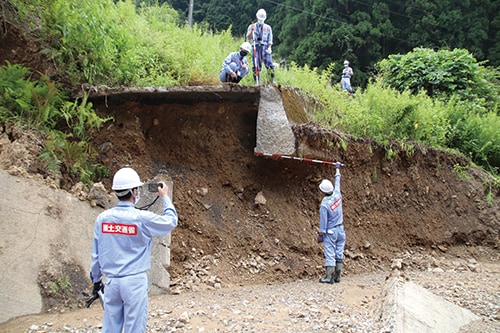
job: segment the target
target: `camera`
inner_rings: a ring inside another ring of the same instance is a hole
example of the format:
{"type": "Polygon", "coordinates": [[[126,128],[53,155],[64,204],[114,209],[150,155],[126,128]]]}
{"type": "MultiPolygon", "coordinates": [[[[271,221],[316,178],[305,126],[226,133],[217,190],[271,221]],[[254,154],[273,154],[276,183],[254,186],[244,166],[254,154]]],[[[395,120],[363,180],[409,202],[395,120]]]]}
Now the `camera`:
{"type": "Polygon", "coordinates": [[[163,184],[158,182],[151,182],[147,184],[149,193],[150,192],[154,192],[152,193],[158,192],[158,187],[163,188],[163,184]]]}

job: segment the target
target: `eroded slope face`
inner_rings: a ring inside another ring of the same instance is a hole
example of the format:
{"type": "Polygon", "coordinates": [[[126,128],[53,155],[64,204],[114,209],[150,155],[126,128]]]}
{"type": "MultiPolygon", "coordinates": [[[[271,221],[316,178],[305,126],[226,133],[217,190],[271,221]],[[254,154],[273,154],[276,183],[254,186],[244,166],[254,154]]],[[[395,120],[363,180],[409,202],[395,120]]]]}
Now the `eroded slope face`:
{"type": "MultiPolygon", "coordinates": [[[[180,216],[180,225],[172,234],[171,279],[207,270],[225,282],[250,283],[318,276],[323,273],[322,247],[314,241],[318,224],[318,209],[321,196],[317,187],[322,178],[334,176],[332,166],[290,160],[262,158],[254,155],[258,103],[251,99],[244,100],[196,101],[168,103],[144,103],[130,97],[115,105],[109,100],[105,103],[94,103],[99,112],[116,117],[114,123],[102,129],[92,141],[99,150],[102,161],[113,172],[127,163],[136,168],[145,180],[153,178],[159,174],[174,182],[174,201],[180,216]],[[265,203],[255,204],[258,195],[265,199],[265,203]]],[[[417,147],[413,156],[402,150],[388,161],[383,150],[370,142],[356,141],[308,124],[294,127],[298,149],[326,160],[340,160],[348,166],[342,170],[342,188],[347,236],[346,273],[376,270],[387,265],[396,254],[410,249],[420,251],[466,244],[492,244],[498,241],[495,229],[498,224],[498,199],[490,206],[485,201],[482,180],[475,178],[466,181],[457,178],[453,165],[465,163],[463,159],[433,150],[422,151],[417,147]],[[341,139],[347,142],[347,149],[342,148],[341,139]]],[[[111,188],[108,179],[105,187],[111,188]]]]}
{"type": "MultiPolygon", "coordinates": [[[[254,256],[264,257],[277,263],[285,259],[287,264],[313,275],[321,256],[320,249],[314,242],[316,225],[315,213],[320,199],[316,190],[316,182],[320,179],[321,169],[311,165],[254,157],[256,137],[257,106],[255,102],[233,102],[156,105],[140,105],[132,101],[114,106],[108,102],[108,106],[94,104],[98,110],[115,117],[115,122],[102,130],[94,140],[95,145],[102,148],[100,154],[103,162],[114,172],[123,165],[129,164],[138,169],[142,177],[151,179],[159,173],[174,181],[174,202],[179,210],[180,222],[179,228],[172,234],[172,278],[175,279],[175,269],[182,269],[182,262],[191,258],[217,254],[238,266],[254,256]],[[255,205],[254,199],[259,192],[266,198],[266,205],[255,205]],[[306,261],[300,260],[304,255],[310,258],[306,261]]],[[[230,275],[233,268],[224,265],[224,270],[230,275]]]]}

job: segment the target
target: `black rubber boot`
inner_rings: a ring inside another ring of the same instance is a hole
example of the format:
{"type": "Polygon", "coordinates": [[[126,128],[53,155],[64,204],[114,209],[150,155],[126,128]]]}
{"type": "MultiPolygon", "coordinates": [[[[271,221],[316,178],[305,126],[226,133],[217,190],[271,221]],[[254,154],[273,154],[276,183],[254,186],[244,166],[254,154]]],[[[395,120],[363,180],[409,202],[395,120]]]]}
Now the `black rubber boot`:
{"type": "Polygon", "coordinates": [[[336,263],[334,275],[333,281],[337,283],[340,282],[340,278],[342,269],[343,262],[341,260],[337,260],[336,263]]]}
{"type": "Polygon", "coordinates": [[[328,283],[333,284],[334,282],[334,277],[335,267],[331,266],[326,266],[326,275],[324,278],[320,278],[319,281],[321,283],[328,283]]]}
{"type": "Polygon", "coordinates": [[[230,77],[230,81],[228,82],[235,83],[239,83],[242,78],[239,76],[235,77],[237,78],[230,77]]]}
{"type": "Polygon", "coordinates": [[[274,68],[270,68],[269,71],[270,69],[271,83],[274,84],[275,82],[275,77],[274,68]]]}

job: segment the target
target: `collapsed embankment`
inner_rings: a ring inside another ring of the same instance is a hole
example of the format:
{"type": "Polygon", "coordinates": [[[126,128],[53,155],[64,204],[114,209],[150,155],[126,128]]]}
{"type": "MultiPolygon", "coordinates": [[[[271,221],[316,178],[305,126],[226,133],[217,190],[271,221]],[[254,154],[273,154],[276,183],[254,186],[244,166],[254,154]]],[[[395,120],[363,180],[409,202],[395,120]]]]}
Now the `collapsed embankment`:
{"type": "Polygon", "coordinates": [[[320,180],[333,174],[332,166],[275,158],[264,158],[253,155],[261,143],[262,134],[274,133],[264,146],[282,150],[283,138],[280,134],[283,120],[274,121],[284,115],[295,142],[286,142],[283,149],[293,148],[292,155],[331,161],[339,160],[347,165],[342,171],[345,220],[348,237],[346,272],[356,272],[375,269],[386,264],[395,254],[411,249],[444,249],[458,245],[472,246],[482,244],[498,248],[499,213],[498,191],[488,185],[488,176],[479,170],[468,167],[469,163],[464,157],[416,145],[409,149],[395,143],[390,147],[394,153],[389,159],[386,148],[369,141],[353,139],[336,131],[328,131],[308,121],[307,108],[312,106],[298,91],[282,86],[272,88],[280,101],[272,100],[263,106],[262,88],[231,86],[173,88],[160,91],[125,90],[98,92],[91,99],[100,114],[115,117],[113,122],[92,139],[100,154],[102,162],[114,172],[123,164],[133,165],[145,177],[153,178],[159,173],[166,175],[174,182],[174,201],[180,213],[180,226],[173,232],[171,272],[174,278],[185,274],[186,267],[197,267],[193,262],[206,261],[212,273],[227,281],[268,281],[318,275],[322,272],[322,248],[315,243],[320,195],[316,187],[320,180]],[[263,107],[269,116],[264,122],[259,118],[263,107]],[[269,108],[286,114],[276,116],[269,108]]]}
{"type": "MultiPolygon", "coordinates": [[[[321,179],[333,175],[332,166],[286,159],[258,157],[254,153],[259,141],[260,92],[256,87],[175,88],[173,93],[135,90],[123,91],[116,95],[99,93],[90,97],[99,114],[115,118],[92,136],[92,142],[99,155],[99,160],[114,173],[121,166],[130,165],[137,169],[144,181],[160,175],[173,182],[173,195],[180,219],[179,227],[172,233],[170,269],[172,291],[196,290],[239,284],[252,284],[295,280],[299,278],[315,278],[323,274],[322,247],[314,241],[318,224],[318,207],[321,197],[317,187],[321,179]]],[[[470,167],[463,157],[415,145],[411,152],[394,144],[391,158],[387,157],[385,149],[369,141],[353,139],[339,132],[326,130],[312,123],[300,121],[300,98],[278,86],[289,127],[293,133],[295,155],[330,161],[340,160],[347,165],[342,170],[342,186],[347,236],[345,274],[384,270],[390,266],[393,259],[405,253],[423,253],[437,251],[441,254],[481,256],[481,252],[473,250],[478,244],[498,252],[499,208],[499,193],[488,185],[488,175],[470,167]],[[296,106],[293,116],[288,114],[287,104],[296,106]]],[[[59,294],[51,301],[44,300],[45,307],[83,301],[82,290],[86,289],[88,264],[82,251],[75,250],[67,244],[90,244],[93,219],[101,208],[85,212],[44,188],[39,191],[9,192],[8,199],[18,201],[17,195],[55,196],[50,204],[43,203],[31,213],[16,215],[16,209],[5,209],[2,253],[18,252],[11,237],[28,257],[33,244],[46,244],[37,248],[38,260],[28,267],[30,274],[23,275],[15,261],[7,263],[16,276],[27,276],[46,297],[53,282],[65,282],[59,277],[68,277],[71,288],[67,295],[59,294]],[[67,230],[68,219],[82,223],[77,242],[67,230]],[[39,223],[40,219],[32,216],[48,216],[50,224],[39,223]],[[12,225],[20,227],[13,236],[12,225]],[[60,234],[65,238],[53,239],[60,234]]],[[[33,177],[33,155],[39,147],[26,132],[5,126],[1,135],[1,167],[13,173],[33,177]]],[[[415,269],[426,269],[430,263],[405,256],[405,265],[415,269]]],[[[110,177],[102,182],[110,190],[110,177]]],[[[36,296],[26,294],[26,303],[36,296]]]]}

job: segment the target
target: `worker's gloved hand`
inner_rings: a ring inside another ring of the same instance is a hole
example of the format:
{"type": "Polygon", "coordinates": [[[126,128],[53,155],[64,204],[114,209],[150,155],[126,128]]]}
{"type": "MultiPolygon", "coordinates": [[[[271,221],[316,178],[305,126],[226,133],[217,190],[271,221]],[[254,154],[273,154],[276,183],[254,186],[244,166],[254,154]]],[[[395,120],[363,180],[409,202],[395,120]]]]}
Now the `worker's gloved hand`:
{"type": "Polygon", "coordinates": [[[93,289],[92,294],[96,296],[101,289],[103,293],[104,291],[104,284],[103,286],[102,281],[100,281],[98,282],[93,284],[93,289]]]}
{"type": "Polygon", "coordinates": [[[341,167],[341,163],[340,162],[336,162],[335,167],[336,165],[337,170],[338,169],[341,167]]]}
{"type": "Polygon", "coordinates": [[[323,234],[319,233],[318,233],[317,237],[317,241],[318,243],[322,243],[324,240],[324,238],[323,234]]]}
{"type": "Polygon", "coordinates": [[[272,54],[272,49],[269,47],[266,51],[267,54],[272,54]]]}

